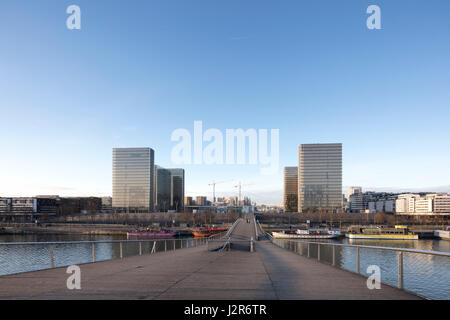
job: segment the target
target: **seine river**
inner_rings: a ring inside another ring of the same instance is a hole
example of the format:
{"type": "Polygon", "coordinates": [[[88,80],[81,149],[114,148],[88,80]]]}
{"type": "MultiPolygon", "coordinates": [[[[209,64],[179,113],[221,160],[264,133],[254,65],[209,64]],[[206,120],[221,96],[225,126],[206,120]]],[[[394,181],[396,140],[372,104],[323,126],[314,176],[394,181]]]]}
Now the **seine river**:
{"type": "MultiPolygon", "coordinates": [[[[404,264],[404,285],[405,289],[425,297],[433,299],[450,299],[450,258],[412,253],[405,253],[403,258],[404,264]]],[[[49,268],[51,264],[50,245],[0,245],[0,275],[12,274],[49,268]]],[[[366,249],[360,249],[360,272],[368,276],[367,267],[371,265],[377,265],[380,269],[382,282],[397,286],[398,272],[397,253],[393,251],[366,249]]],[[[409,241],[397,240],[349,240],[345,238],[340,240],[328,242],[362,245],[405,248],[432,251],[450,252],[450,241],[444,240],[413,240],[409,241]]],[[[87,263],[92,261],[92,247],[90,243],[61,244],[53,245],[53,261],[55,268],[75,264],[87,263]]],[[[115,236],[57,235],[36,234],[34,235],[0,235],[0,243],[11,242],[48,242],[71,241],[111,240],[125,240],[127,237],[115,236]]],[[[192,245],[193,238],[185,238],[181,240],[157,241],[155,247],[153,241],[143,242],[141,249],[144,254],[149,252],[153,249],[157,251],[171,250],[192,245]]],[[[347,270],[356,271],[356,249],[349,247],[337,247],[335,254],[337,265],[347,270]]],[[[120,243],[95,243],[95,251],[96,261],[120,258],[120,243]]],[[[139,254],[139,243],[123,243],[122,252],[124,257],[139,254]]],[[[321,260],[331,263],[332,259],[332,251],[331,246],[321,246],[321,260]]],[[[295,251],[307,255],[307,245],[298,239],[295,245],[295,251]]],[[[317,258],[317,245],[310,245],[310,258],[317,258]]],[[[288,246],[284,240],[277,240],[283,246],[288,246]]]]}

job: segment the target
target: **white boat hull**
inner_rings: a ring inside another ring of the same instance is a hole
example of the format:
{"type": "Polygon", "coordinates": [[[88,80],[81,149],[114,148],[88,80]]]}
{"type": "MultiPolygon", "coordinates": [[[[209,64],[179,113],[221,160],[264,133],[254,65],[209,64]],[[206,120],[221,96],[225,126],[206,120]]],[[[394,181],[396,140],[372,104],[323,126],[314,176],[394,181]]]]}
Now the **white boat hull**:
{"type": "Polygon", "coordinates": [[[434,236],[441,239],[450,240],[450,231],[440,230],[435,230],[434,232],[434,236]]]}
{"type": "Polygon", "coordinates": [[[319,235],[311,235],[293,234],[289,234],[278,232],[273,232],[272,234],[273,238],[278,239],[331,239],[339,237],[339,234],[319,235]]]}

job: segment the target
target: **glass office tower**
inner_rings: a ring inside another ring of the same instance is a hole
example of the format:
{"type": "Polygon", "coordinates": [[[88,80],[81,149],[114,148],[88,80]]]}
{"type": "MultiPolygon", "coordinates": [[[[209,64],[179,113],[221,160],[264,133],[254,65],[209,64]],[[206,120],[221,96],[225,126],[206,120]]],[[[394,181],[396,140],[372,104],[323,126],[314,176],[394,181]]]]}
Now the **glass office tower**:
{"type": "Polygon", "coordinates": [[[154,210],[154,150],[150,148],[113,148],[113,191],[112,206],[115,211],[130,212],[149,212],[154,210]]]}
{"type": "Polygon", "coordinates": [[[316,211],[321,210],[324,212],[335,212],[342,209],[342,143],[334,143],[332,144],[303,144],[299,146],[298,187],[298,212],[316,211]]]}
{"type": "Polygon", "coordinates": [[[284,212],[298,212],[298,167],[284,167],[284,201],[283,205],[284,209],[284,212]]]}
{"type": "Polygon", "coordinates": [[[170,170],[164,168],[159,166],[155,165],[155,210],[162,212],[166,212],[170,209],[171,197],[171,175],[170,170]]]}
{"type": "Polygon", "coordinates": [[[171,209],[179,211],[184,209],[185,184],[185,173],[184,169],[180,168],[168,168],[171,174],[171,200],[170,205],[171,203],[171,209]]]}

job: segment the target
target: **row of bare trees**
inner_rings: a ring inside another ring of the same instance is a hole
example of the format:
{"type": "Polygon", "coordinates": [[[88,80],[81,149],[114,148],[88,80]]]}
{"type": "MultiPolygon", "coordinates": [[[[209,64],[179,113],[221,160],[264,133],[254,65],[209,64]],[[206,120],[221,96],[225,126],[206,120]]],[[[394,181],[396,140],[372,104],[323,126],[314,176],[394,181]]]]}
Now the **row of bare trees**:
{"type": "MultiPolygon", "coordinates": [[[[280,214],[275,212],[267,212],[257,217],[261,223],[282,224],[294,224],[305,223],[309,220],[312,224],[321,225],[326,225],[332,227],[340,227],[355,224],[382,224],[393,225],[397,224],[418,225],[450,225],[450,218],[443,216],[411,216],[388,214],[383,212],[375,213],[346,213],[342,211],[332,213],[320,210],[318,211],[309,211],[305,213],[289,212],[280,214]]],[[[143,225],[151,225],[158,222],[161,226],[170,226],[174,224],[178,225],[182,223],[191,226],[203,226],[226,223],[232,223],[240,216],[237,210],[231,210],[227,213],[216,213],[210,210],[200,212],[190,212],[186,211],[178,213],[108,213],[59,217],[55,222],[103,224],[143,225]]]]}
{"type": "Polygon", "coordinates": [[[232,210],[227,213],[220,214],[208,210],[200,212],[190,212],[186,211],[178,213],[108,213],[84,215],[68,216],[59,217],[50,222],[74,223],[105,224],[141,225],[142,226],[158,223],[162,226],[169,226],[182,223],[192,226],[200,226],[227,223],[232,223],[239,217],[239,213],[235,210],[232,210]]]}

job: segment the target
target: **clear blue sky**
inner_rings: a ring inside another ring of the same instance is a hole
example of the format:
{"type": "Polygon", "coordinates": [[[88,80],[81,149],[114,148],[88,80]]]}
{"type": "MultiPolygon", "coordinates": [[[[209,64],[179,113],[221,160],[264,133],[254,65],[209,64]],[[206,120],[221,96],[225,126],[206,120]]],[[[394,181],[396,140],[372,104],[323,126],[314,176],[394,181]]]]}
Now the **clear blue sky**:
{"type": "MultiPolygon", "coordinates": [[[[342,142],[344,147],[344,185],[361,185],[365,187],[424,187],[450,185],[450,5],[448,0],[369,1],[357,0],[334,1],[198,0],[119,1],[87,0],[1,0],[0,5],[0,195],[58,194],[63,195],[111,195],[112,147],[141,146],[155,148],[156,164],[173,168],[169,154],[175,144],[169,140],[172,130],[179,128],[193,129],[193,120],[202,120],[205,128],[280,129],[280,169],[278,175],[260,176],[258,166],[186,166],[186,192],[193,195],[211,193],[207,183],[213,180],[236,179],[252,185],[245,188],[244,193],[265,202],[281,203],[282,166],[297,165],[297,146],[302,143],[325,142],[342,142]],[[382,30],[367,30],[366,25],[366,8],[371,4],[380,5],[382,30]],[[81,30],[68,30],[66,8],[72,4],[79,5],[83,14],[81,30]]],[[[235,192],[233,182],[217,185],[217,194],[235,192]]]]}

